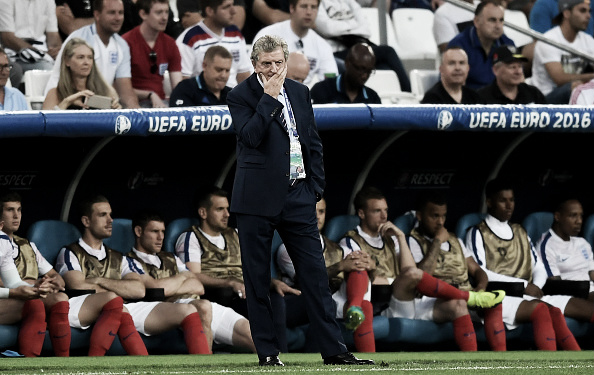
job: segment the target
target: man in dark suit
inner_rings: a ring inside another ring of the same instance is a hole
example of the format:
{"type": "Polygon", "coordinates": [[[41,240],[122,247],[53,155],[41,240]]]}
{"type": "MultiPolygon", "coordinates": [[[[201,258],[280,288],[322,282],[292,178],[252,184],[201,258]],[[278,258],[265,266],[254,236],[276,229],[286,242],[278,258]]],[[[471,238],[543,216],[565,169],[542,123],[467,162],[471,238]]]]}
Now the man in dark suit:
{"type": "Polygon", "coordinates": [[[325,186],[321,139],[318,135],[308,88],[292,80],[286,80],[288,45],[282,38],[267,35],[254,42],[251,58],[255,73],[237,86],[228,95],[227,100],[237,138],[237,167],[230,210],[236,214],[252,336],[257,350],[260,365],[284,366],[278,357],[279,347],[273,328],[273,318],[269,298],[271,247],[274,230],[278,231],[293,261],[306,303],[310,322],[317,335],[319,347],[325,364],[374,364],[369,360],[360,360],[347,351],[340,329],[334,318],[335,309],[331,296],[317,226],[315,203],[320,200],[325,186]]]}

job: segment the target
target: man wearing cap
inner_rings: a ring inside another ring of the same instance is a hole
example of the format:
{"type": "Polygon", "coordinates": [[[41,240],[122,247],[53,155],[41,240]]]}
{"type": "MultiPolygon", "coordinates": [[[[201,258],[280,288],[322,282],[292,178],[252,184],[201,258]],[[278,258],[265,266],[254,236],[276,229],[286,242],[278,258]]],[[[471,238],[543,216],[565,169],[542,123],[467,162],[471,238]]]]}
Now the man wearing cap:
{"type": "Polygon", "coordinates": [[[456,36],[448,43],[448,47],[459,47],[463,48],[468,56],[468,61],[470,68],[466,82],[466,86],[475,90],[481,88],[490,84],[495,78],[492,71],[492,56],[496,48],[503,45],[508,45],[515,46],[514,42],[503,33],[504,9],[497,0],[484,0],[477,5],[473,22],[474,26],[466,29],[456,36]]]}
{"type": "Polygon", "coordinates": [[[524,75],[522,62],[528,61],[528,59],[516,51],[514,47],[506,46],[501,46],[496,49],[493,55],[493,72],[496,78],[492,84],[483,88],[478,91],[487,104],[546,104],[546,100],[543,94],[536,87],[526,84],[524,75]]]}
{"type": "MultiPolygon", "coordinates": [[[[548,103],[555,104],[566,104],[570,101],[571,89],[594,78],[592,62],[571,54],[544,42],[538,41],[535,47],[532,71],[532,82],[545,96],[548,103]]],[[[546,38],[556,42],[573,48],[586,54],[594,56],[594,38],[585,32],[591,17],[589,0],[559,0],[558,4],[560,13],[555,19],[560,24],[544,34],[546,38]]]]}

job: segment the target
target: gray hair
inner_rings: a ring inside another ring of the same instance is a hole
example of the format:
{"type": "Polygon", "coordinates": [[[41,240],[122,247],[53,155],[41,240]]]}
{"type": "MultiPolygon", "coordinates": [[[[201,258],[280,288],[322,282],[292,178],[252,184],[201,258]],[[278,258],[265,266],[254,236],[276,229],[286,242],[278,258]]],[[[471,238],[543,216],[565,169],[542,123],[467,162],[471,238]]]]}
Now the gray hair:
{"type": "Polygon", "coordinates": [[[286,61],[288,60],[289,54],[288,46],[285,40],[279,36],[273,35],[266,35],[259,38],[253,45],[251,56],[251,60],[254,62],[258,61],[261,53],[268,53],[272,52],[278,48],[281,47],[283,51],[285,60],[286,61]]]}

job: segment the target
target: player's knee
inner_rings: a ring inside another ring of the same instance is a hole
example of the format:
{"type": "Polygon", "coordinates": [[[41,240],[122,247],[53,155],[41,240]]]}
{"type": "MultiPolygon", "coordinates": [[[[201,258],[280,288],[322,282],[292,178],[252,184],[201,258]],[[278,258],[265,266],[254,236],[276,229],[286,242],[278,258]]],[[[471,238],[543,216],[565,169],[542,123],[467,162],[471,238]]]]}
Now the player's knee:
{"type": "Polygon", "coordinates": [[[401,270],[401,271],[398,277],[402,277],[404,281],[417,285],[421,280],[423,275],[423,271],[416,267],[406,267],[401,270]]]}

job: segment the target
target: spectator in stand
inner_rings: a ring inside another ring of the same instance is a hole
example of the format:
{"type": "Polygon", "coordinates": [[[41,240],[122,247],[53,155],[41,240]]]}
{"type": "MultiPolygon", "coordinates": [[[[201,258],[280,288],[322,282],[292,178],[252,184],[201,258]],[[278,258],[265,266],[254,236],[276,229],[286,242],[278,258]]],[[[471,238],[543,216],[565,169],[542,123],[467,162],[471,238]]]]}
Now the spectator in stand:
{"type": "Polygon", "coordinates": [[[337,77],[328,78],[315,84],[311,90],[312,104],[319,104],[334,103],[341,104],[362,103],[371,104],[381,104],[381,99],[375,91],[365,85],[370,76],[374,73],[375,67],[375,58],[372,47],[365,43],[357,43],[350,48],[345,61],[345,72],[337,77]]]}
{"type": "Polygon", "coordinates": [[[233,57],[231,72],[227,85],[233,87],[248,77],[253,70],[249,58],[245,40],[237,26],[232,23],[235,13],[235,8],[232,0],[202,0],[202,12],[204,19],[196,25],[186,30],[176,39],[182,58],[182,77],[198,76],[201,72],[204,55],[209,48],[214,45],[221,45],[228,49],[233,57]]]}
{"type": "MultiPolygon", "coordinates": [[[[122,35],[130,31],[142,23],[142,19],[139,15],[139,11],[138,0],[122,0],[124,7],[124,20],[119,34],[122,35]]],[[[181,23],[175,21],[173,11],[170,9],[168,10],[167,25],[164,32],[175,40],[183,30],[181,23]]]]}
{"type": "MultiPolygon", "coordinates": [[[[594,68],[591,61],[573,55],[547,43],[538,40],[535,47],[532,69],[532,83],[542,91],[546,98],[548,103],[555,104],[566,104],[570,101],[572,89],[578,85],[594,78],[594,68]]],[[[560,24],[544,34],[547,38],[560,44],[565,45],[594,57],[594,38],[585,32],[589,21],[591,17],[589,0],[559,0],[558,5],[559,13],[554,20],[560,24]]]]}
{"type": "MultiPolygon", "coordinates": [[[[123,21],[123,5],[122,0],[93,0],[93,7],[94,23],[76,30],[65,41],[64,46],[71,38],[80,38],[84,40],[96,51],[95,56],[96,66],[106,82],[114,87],[124,107],[129,108],[139,108],[138,101],[131,82],[130,51],[127,43],[118,34],[123,21]]],[[[46,96],[50,89],[57,86],[60,75],[61,62],[64,45],[56,59],[52,72],[45,89],[46,96]]]]}
{"type": "Polygon", "coordinates": [[[246,0],[246,23],[242,31],[246,39],[247,43],[253,43],[256,39],[254,37],[262,28],[276,23],[288,20],[290,17],[289,0],[246,0]]]}
{"type": "Polygon", "coordinates": [[[398,77],[402,91],[410,92],[411,91],[409,78],[395,50],[391,46],[385,45],[376,45],[369,40],[371,33],[364,15],[362,14],[360,5],[354,0],[323,0],[320,4],[315,24],[315,30],[330,43],[333,49],[334,55],[339,62],[339,71],[343,72],[344,66],[340,62],[344,62],[348,53],[350,48],[357,43],[367,43],[372,49],[375,56],[375,69],[389,70],[393,70],[398,77]],[[343,69],[340,68],[341,64],[343,69]]]}
{"type": "Polygon", "coordinates": [[[421,102],[423,104],[484,104],[484,101],[478,93],[465,85],[469,70],[468,59],[465,51],[459,47],[447,48],[441,58],[442,60],[439,68],[440,74],[440,80],[430,89],[425,94],[421,102]]]}
{"type": "Polygon", "coordinates": [[[504,9],[498,0],[483,0],[476,8],[472,27],[467,28],[455,37],[448,43],[448,47],[460,47],[464,49],[468,57],[468,61],[470,68],[466,82],[466,86],[476,90],[492,83],[495,78],[492,69],[492,56],[495,49],[502,45],[506,45],[515,46],[514,42],[503,33],[504,9]]]}
{"type": "Polygon", "coordinates": [[[201,13],[201,9],[200,2],[196,0],[177,0],[176,6],[178,13],[178,17],[182,26],[183,30],[198,24],[203,18],[201,13]]]}
{"type": "Polygon", "coordinates": [[[42,106],[43,110],[90,109],[86,102],[88,98],[94,95],[98,95],[111,98],[111,103],[110,107],[114,109],[121,108],[119,103],[117,94],[114,89],[105,82],[97,68],[94,58],[94,51],[83,39],[75,38],[71,38],[64,47],[60,67],[60,79],[57,87],[51,88],[47,95],[42,106]]]}
{"type": "Polygon", "coordinates": [[[289,52],[300,51],[307,56],[310,63],[310,71],[308,77],[304,83],[307,85],[316,81],[320,81],[324,79],[326,74],[334,75],[338,75],[338,68],[331,47],[326,40],[316,33],[313,29],[317,16],[320,0],[289,0],[290,6],[290,19],[265,27],[259,31],[254,40],[256,40],[265,35],[274,35],[279,36],[285,40],[289,47],[289,52]]]}
{"type": "Polygon", "coordinates": [[[586,83],[576,86],[572,91],[571,98],[569,104],[576,105],[580,105],[589,106],[594,104],[594,79],[586,83]]]}
{"type": "Polygon", "coordinates": [[[91,24],[94,22],[93,15],[92,0],[56,0],[56,13],[59,31],[61,39],[64,40],[74,31],[80,28],[91,24]]]}
{"type": "MultiPolygon", "coordinates": [[[[470,10],[458,6],[452,3],[446,2],[440,6],[434,11],[433,34],[441,54],[445,51],[450,41],[457,35],[462,32],[467,28],[473,26],[474,13],[470,10]]],[[[461,0],[473,5],[474,5],[474,0],[461,0]]]]}
{"type": "Polygon", "coordinates": [[[517,296],[507,295],[503,302],[503,319],[508,329],[515,329],[519,323],[533,322],[535,346],[540,350],[556,351],[558,347],[564,350],[581,350],[567,324],[562,311],[569,312],[569,296],[544,296],[541,289],[546,281],[546,272],[541,259],[537,254],[525,229],[519,224],[509,222],[515,209],[514,191],[511,182],[499,177],[488,182],[485,188],[485,194],[488,214],[484,220],[467,231],[465,245],[472,250],[475,260],[487,274],[490,281],[519,282],[524,287],[523,295],[517,296]]]}
{"type": "Polygon", "coordinates": [[[515,47],[507,46],[501,46],[496,49],[493,55],[493,71],[496,78],[492,84],[483,88],[478,91],[479,95],[485,100],[486,104],[547,104],[546,100],[543,94],[534,86],[526,84],[524,75],[522,62],[526,62],[529,60],[515,51],[515,47]]]}
{"type": "MultiPolygon", "coordinates": [[[[62,43],[59,35],[54,0],[32,0],[28,1],[16,0],[0,0],[0,36],[2,44],[12,63],[20,66],[23,73],[28,70],[51,70],[62,43]]],[[[13,76],[12,85],[24,91],[19,77],[13,76]]]]}
{"type": "Polygon", "coordinates": [[[309,73],[309,62],[307,58],[303,53],[299,52],[291,52],[287,61],[287,74],[286,78],[292,79],[303,84],[309,73]]]}
{"type": "Polygon", "coordinates": [[[164,33],[169,9],[169,0],[138,0],[137,5],[142,23],[121,37],[129,44],[131,57],[132,85],[142,107],[155,108],[168,107],[169,101],[165,96],[163,84],[164,74],[168,70],[171,87],[173,90],[182,79],[181,70],[181,58],[178,48],[174,39],[164,33]]]}
{"type": "MultiPolygon", "coordinates": [[[[554,220],[552,226],[539,240],[536,247],[539,255],[541,256],[547,272],[548,280],[567,280],[588,281],[590,285],[588,299],[590,303],[573,306],[572,298],[565,309],[580,307],[583,320],[594,322],[594,274],[594,257],[591,246],[585,238],[578,236],[582,228],[584,211],[579,199],[566,197],[560,201],[554,211],[554,220]]],[[[580,310],[572,312],[577,315],[580,310]]],[[[565,315],[573,315],[566,312],[565,315]]]]}
{"type": "Polygon", "coordinates": [[[183,80],[172,90],[170,101],[170,107],[202,106],[219,105],[226,105],[226,97],[231,88],[226,85],[229,77],[232,63],[232,55],[224,46],[212,46],[206,51],[203,62],[203,70],[200,75],[183,80]]]}
{"type": "Polygon", "coordinates": [[[28,104],[26,99],[22,92],[15,88],[11,87],[7,87],[8,80],[13,66],[4,50],[0,46],[0,111],[13,111],[28,110],[28,104]]]}
{"type": "MultiPolygon", "coordinates": [[[[536,0],[531,9],[529,17],[529,22],[530,28],[543,34],[555,27],[559,22],[554,20],[559,16],[559,0],[536,0]]],[[[591,15],[586,28],[584,31],[591,36],[594,34],[594,8],[590,8],[590,15],[591,15]]]]}

